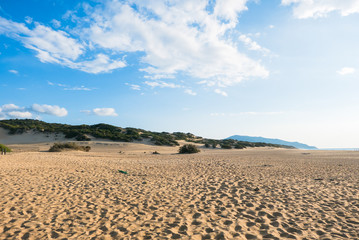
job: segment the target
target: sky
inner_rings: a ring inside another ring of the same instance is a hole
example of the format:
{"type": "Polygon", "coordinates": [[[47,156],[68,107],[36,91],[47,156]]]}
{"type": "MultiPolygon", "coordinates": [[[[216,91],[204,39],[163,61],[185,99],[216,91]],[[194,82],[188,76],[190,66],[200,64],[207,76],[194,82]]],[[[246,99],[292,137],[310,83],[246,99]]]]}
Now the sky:
{"type": "Polygon", "coordinates": [[[189,0],[105,0],[101,1],[89,0],[0,0],[0,119],[29,118],[55,123],[77,124],[90,124],[105,123],[123,127],[132,127],[161,132],[189,132],[202,137],[220,139],[235,135],[259,136],[300,142],[322,148],[359,148],[359,0],[189,0]]]}

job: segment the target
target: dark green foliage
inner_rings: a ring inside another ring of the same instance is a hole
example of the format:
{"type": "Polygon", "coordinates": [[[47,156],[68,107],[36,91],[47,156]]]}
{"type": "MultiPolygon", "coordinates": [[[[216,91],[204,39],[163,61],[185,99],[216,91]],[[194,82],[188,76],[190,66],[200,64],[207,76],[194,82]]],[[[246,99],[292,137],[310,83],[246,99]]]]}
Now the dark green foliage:
{"type": "Polygon", "coordinates": [[[217,143],[212,143],[212,148],[216,148],[217,147],[217,143]]]}
{"type": "Polygon", "coordinates": [[[175,137],[167,133],[161,132],[163,133],[153,133],[153,135],[151,141],[153,141],[155,145],[160,145],[160,146],[164,145],[169,146],[178,146],[179,144],[175,139],[175,137]]]}
{"type": "Polygon", "coordinates": [[[60,152],[68,150],[77,150],[89,152],[91,148],[90,146],[80,146],[74,143],[68,142],[70,143],[55,143],[51,148],[50,146],[49,152],[60,152]]]}
{"type": "Polygon", "coordinates": [[[183,145],[183,146],[179,148],[179,153],[182,154],[188,154],[197,153],[201,151],[197,148],[198,147],[192,144],[187,144],[183,145]]]}
{"type": "Polygon", "coordinates": [[[12,150],[8,147],[2,144],[0,144],[0,153],[2,149],[3,151],[6,150],[6,152],[12,152],[12,150]]]}
{"type": "Polygon", "coordinates": [[[238,144],[234,145],[234,148],[238,149],[242,149],[246,148],[245,144],[237,143],[238,144]]]}
{"type": "Polygon", "coordinates": [[[76,140],[79,141],[91,141],[91,140],[87,135],[83,134],[80,134],[76,136],[76,140]]]}
{"type": "Polygon", "coordinates": [[[207,141],[205,144],[206,149],[207,148],[211,147],[210,146],[210,145],[207,141]]]}
{"type": "Polygon", "coordinates": [[[232,145],[231,145],[227,143],[223,143],[225,144],[220,144],[221,148],[226,149],[232,149],[232,145]]]}

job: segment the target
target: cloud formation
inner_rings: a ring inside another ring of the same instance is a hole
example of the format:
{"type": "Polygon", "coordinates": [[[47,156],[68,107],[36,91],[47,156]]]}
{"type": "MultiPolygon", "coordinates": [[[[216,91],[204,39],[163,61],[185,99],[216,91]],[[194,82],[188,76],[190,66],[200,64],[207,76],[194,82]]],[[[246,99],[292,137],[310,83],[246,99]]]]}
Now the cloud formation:
{"type": "Polygon", "coordinates": [[[9,72],[14,74],[18,74],[18,71],[16,70],[9,70],[9,72]]]}
{"type": "Polygon", "coordinates": [[[268,49],[262,47],[256,42],[249,37],[243,34],[239,36],[239,40],[243,42],[247,47],[250,50],[263,52],[261,53],[266,54],[270,52],[268,49]]]}
{"type": "Polygon", "coordinates": [[[114,69],[125,67],[126,63],[122,60],[111,60],[106,54],[97,54],[91,61],[82,56],[86,53],[86,45],[80,41],[70,36],[67,32],[53,29],[36,22],[34,28],[30,29],[25,24],[16,22],[0,17],[0,33],[17,40],[21,42],[26,48],[34,50],[37,54],[36,56],[41,62],[58,64],[75,69],[90,73],[95,73],[108,72],[114,69]]]}
{"type": "Polygon", "coordinates": [[[182,86],[178,85],[177,85],[173,83],[169,83],[161,81],[146,81],[143,83],[153,88],[157,87],[164,88],[179,88],[182,86]]]}
{"type": "Polygon", "coordinates": [[[198,94],[190,89],[186,89],[184,92],[187,94],[194,96],[195,96],[198,94]]]}
{"type": "Polygon", "coordinates": [[[31,113],[27,111],[21,112],[23,111],[10,111],[12,112],[8,112],[7,115],[12,118],[32,118],[32,113],[31,113]]]}
{"type": "Polygon", "coordinates": [[[337,71],[338,74],[342,75],[346,75],[355,73],[355,69],[350,67],[344,67],[337,71]]]}
{"type": "MultiPolygon", "coordinates": [[[[186,0],[176,0],[170,2],[166,0],[151,1],[133,0],[108,0],[92,6],[86,3],[83,12],[69,10],[64,18],[76,25],[72,29],[57,21],[56,30],[40,23],[34,22],[32,27],[0,17],[0,34],[4,34],[21,42],[26,47],[35,51],[41,62],[53,63],[90,73],[101,73],[128,66],[124,59],[127,54],[136,53],[138,57],[137,62],[142,66],[138,69],[148,78],[155,79],[175,78],[179,73],[212,85],[230,86],[244,79],[254,77],[265,78],[269,74],[259,61],[250,58],[240,51],[233,37],[238,35],[238,17],[240,13],[247,10],[246,4],[248,0],[200,0],[196,1],[186,0]],[[88,59],[89,55],[96,56],[88,59]]],[[[252,41],[249,45],[253,49],[258,50],[262,49],[252,41]]]]}
{"type": "Polygon", "coordinates": [[[33,118],[35,113],[37,115],[42,114],[46,114],[55,116],[62,117],[66,116],[68,113],[66,109],[55,105],[49,105],[43,104],[45,105],[34,104],[30,107],[20,107],[14,104],[5,104],[0,107],[0,119],[15,118],[33,118]]]}
{"type": "Polygon", "coordinates": [[[48,114],[48,115],[52,115],[60,117],[63,117],[67,115],[68,114],[67,110],[56,105],[49,105],[45,104],[41,105],[37,104],[33,104],[31,108],[34,112],[48,114]]]}
{"type": "Polygon", "coordinates": [[[220,89],[215,89],[214,92],[220,95],[227,97],[228,95],[226,92],[220,89]]]}
{"type": "Polygon", "coordinates": [[[317,18],[326,17],[330,13],[335,11],[339,12],[343,16],[347,16],[354,13],[359,13],[359,1],[357,0],[299,0],[282,0],[282,5],[294,5],[293,12],[294,17],[301,19],[310,18],[317,18]]]}
{"type": "Polygon", "coordinates": [[[119,115],[116,112],[114,108],[96,108],[92,110],[82,110],[81,112],[92,115],[103,116],[110,116],[114,117],[119,115]]]}

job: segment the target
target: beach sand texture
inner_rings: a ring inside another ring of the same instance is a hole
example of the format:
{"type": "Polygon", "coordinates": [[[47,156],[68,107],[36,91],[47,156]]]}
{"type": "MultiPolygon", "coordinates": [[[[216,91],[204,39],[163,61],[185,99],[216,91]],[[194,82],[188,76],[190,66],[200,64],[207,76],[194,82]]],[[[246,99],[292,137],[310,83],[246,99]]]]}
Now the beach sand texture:
{"type": "Polygon", "coordinates": [[[64,152],[60,153],[38,152],[19,152],[0,157],[0,239],[359,239],[359,152],[281,150],[267,149],[231,150],[209,150],[193,155],[184,155],[174,154],[174,147],[172,152],[156,155],[137,152],[121,154],[113,149],[110,151],[95,149],[91,152],[64,152]],[[128,171],[128,175],[117,172],[118,170],[128,171]]]}

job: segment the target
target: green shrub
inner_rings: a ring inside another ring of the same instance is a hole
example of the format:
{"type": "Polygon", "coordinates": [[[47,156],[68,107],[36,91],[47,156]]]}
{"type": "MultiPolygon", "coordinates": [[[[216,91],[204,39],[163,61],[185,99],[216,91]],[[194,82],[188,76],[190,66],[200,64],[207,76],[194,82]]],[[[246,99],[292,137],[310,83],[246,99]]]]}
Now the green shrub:
{"type": "Polygon", "coordinates": [[[60,152],[68,150],[77,150],[89,152],[91,148],[90,146],[80,146],[74,143],[55,143],[51,148],[50,146],[49,152],[60,152]]]}
{"type": "Polygon", "coordinates": [[[192,144],[187,144],[183,145],[183,146],[179,148],[179,153],[182,154],[188,154],[197,153],[201,151],[197,148],[198,147],[192,144]]]}
{"type": "Polygon", "coordinates": [[[87,135],[83,134],[79,134],[76,138],[77,141],[91,141],[91,137],[90,139],[87,135]]]}
{"type": "Polygon", "coordinates": [[[226,149],[232,149],[232,146],[228,144],[221,144],[221,146],[220,144],[221,148],[226,149]]]}
{"type": "Polygon", "coordinates": [[[234,147],[237,149],[243,149],[247,147],[243,144],[238,143],[238,145],[237,143],[234,147]]]}
{"type": "Polygon", "coordinates": [[[205,143],[205,147],[208,148],[210,147],[210,144],[209,143],[205,143]]]}
{"type": "Polygon", "coordinates": [[[6,150],[6,152],[12,152],[12,150],[8,147],[2,144],[0,144],[0,153],[2,149],[3,150],[6,150]]]}

